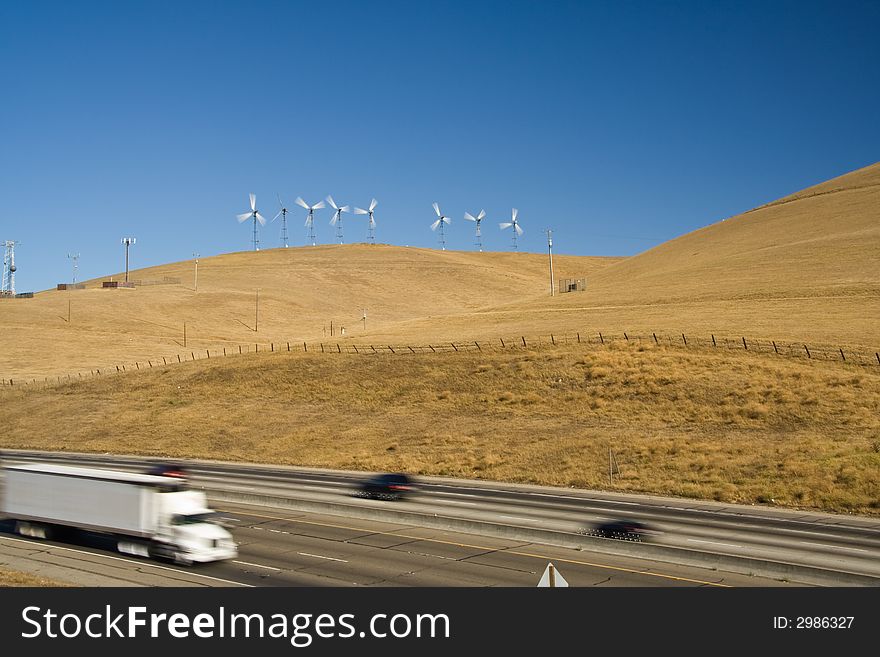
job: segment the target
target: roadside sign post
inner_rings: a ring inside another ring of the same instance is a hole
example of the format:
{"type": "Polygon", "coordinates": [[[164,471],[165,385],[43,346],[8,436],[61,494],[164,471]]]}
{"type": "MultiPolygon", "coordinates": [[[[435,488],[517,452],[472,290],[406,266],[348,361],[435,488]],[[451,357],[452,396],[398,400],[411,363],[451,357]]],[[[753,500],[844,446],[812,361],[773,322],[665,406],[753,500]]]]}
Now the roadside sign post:
{"type": "Polygon", "coordinates": [[[537,586],[538,587],[569,587],[568,583],[558,571],[553,564],[549,562],[537,586]]]}

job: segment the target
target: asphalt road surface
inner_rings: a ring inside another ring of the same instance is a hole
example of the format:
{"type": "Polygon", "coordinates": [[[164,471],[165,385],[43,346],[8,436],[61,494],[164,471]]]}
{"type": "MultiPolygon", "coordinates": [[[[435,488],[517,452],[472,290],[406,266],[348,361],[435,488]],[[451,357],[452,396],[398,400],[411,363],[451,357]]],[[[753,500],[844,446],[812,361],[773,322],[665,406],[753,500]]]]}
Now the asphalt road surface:
{"type": "MultiPolygon", "coordinates": [[[[187,463],[194,485],[213,491],[276,496],[304,502],[342,504],[353,511],[392,510],[502,524],[506,526],[577,533],[605,520],[638,519],[661,532],[655,543],[700,552],[741,556],[818,567],[834,571],[880,577],[880,520],[864,517],[803,512],[689,500],[435,478],[418,478],[418,492],[409,499],[395,502],[358,498],[354,494],[365,475],[357,473],[199,461],[187,463]]],[[[141,470],[148,462],[145,458],[13,452],[3,453],[4,462],[34,460],[141,470]]],[[[266,537],[255,542],[259,545],[269,545],[278,534],[252,525],[243,517],[233,518],[237,541],[266,530],[266,537]]],[[[496,549],[495,539],[480,539],[463,534],[448,543],[496,549]]],[[[479,584],[522,584],[512,575],[503,578],[498,566],[497,581],[483,581],[479,584]]],[[[336,525],[366,521],[330,516],[336,525]]],[[[505,558],[523,559],[505,544],[505,558]]],[[[509,571],[532,574],[532,568],[517,566],[509,571]]],[[[263,515],[290,513],[263,507],[263,515]]],[[[595,561],[596,552],[575,561],[595,561]]],[[[307,561],[296,572],[308,573],[307,561]]],[[[464,583],[449,575],[448,584],[464,583]]],[[[412,528],[407,533],[436,531],[412,528]]],[[[265,572],[260,581],[272,580],[265,572]]],[[[484,559],[475,555],[465,561],[484,559]]],[[[373,521],[371,530],[382,525],[373,521]]],[[[457,561],[458,551],[449,561],[457,561]]]]}
{"type": "Polygon", "coordinates": [[[118,555],[112,542],[97,534],[81,534],[64,543],[21,538],[12,534],[10,522],[0,523],[0,565],[87,586],[536,586],[549,561],[572,586],[773,586],[782,584],[773,580],[630,558],[607,556],[570,549],[390,523],[240,505],[221,505],[222,521],[231,528],[240,550],[237,560],[186,567],[118,555]]]}

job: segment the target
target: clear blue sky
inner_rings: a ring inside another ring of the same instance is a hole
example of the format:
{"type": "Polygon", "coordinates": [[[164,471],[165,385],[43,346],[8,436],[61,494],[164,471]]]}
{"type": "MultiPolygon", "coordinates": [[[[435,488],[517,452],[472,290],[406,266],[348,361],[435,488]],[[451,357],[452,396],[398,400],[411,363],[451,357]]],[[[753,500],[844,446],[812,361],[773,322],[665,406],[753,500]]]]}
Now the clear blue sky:
{"type": "MultiPolygon", "coordinates": [[[[133,235],[132,268],[250,248],[251,231],[234,217],[248,209],[248,192],[271,219],[279,192],[295,210],[289,224],[292,245],[305,245],[304,212],[292,204],[297,194],[314,203],[330,194],[340,203],[364,206],[377,197],[378,242],[436,248],[432,201],[452,217],[447,248],[473,249],[473,225],[461,216],[485,208],[486,249],[509,250],[511,233],[497,228],[517,206],[524,230],[520,250],[543,251],[549,225],[559,254],[631,255],[691,230],[880,159],[880,2],[828,2],[172,2],[0,2],[0,240],[17,239],[17,291],[45,289],[72,278],[67,252],[81,252],[79,280],[122,270],[124,260],[120,237],[133,235]]],[[[345,218],[345,242],[365,241],[366,221],[352,214],[345,218]]],[[[316,221],[319,243],[334,242],[328,209],[316,221]]],[[[263,248],[279,245],[280,221],[261,230],[263,248]]]]}

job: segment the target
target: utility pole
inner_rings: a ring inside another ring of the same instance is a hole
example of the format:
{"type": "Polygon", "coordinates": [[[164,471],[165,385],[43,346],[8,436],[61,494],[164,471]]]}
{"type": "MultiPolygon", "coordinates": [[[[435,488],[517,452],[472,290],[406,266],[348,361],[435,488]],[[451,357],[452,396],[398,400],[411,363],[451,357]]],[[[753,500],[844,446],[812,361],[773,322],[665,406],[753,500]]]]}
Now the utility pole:
{"type": "Polygon", "coordinates": [[[549,271],[550,277],[550,293],[553,297],[555,293],[554,282],[554,277],[552,255],[552,230],[548,228],[545,232],[546,232],[548,240],[549,271]]]}
{"type": "Polygon", "coordinates": [[[129,279],[129,247],[136,243],[136,238],[125,237],[121,239],[121,243],[125,246],[125,282],[128,283],[129,279]]]}
{"type": "Polygon", "coordinates": [[[195,258],[195,266],[194,287],[194,291],[198,292],[197,291],[198,287],[198,267],[200,254],[194,252],[193,255],[195,258]]]}
{"type": "Polygon", "coordinates": [[[364,331],[366,328],[366,322],[367,316],[366,309],[363,309],[363,315],[362,320],[363,318],[364,331]]]}

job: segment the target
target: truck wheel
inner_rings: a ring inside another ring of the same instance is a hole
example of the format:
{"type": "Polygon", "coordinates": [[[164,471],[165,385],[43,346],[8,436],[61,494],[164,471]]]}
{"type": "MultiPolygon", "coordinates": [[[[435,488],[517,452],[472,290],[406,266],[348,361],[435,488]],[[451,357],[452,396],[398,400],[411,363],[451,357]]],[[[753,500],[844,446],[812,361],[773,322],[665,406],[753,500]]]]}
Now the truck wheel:
{"type": "Polygon", "coordinates": [[[174,561],[174,553],[169,547],[160,543],[150,545],[149,555],[151,559],[167,562],[174,561]]]}
{"type": "Polygon", "coordinates": [[[185,566],[191,566],[193,563],[192,559],[185,554],[177,553],[174,557],[174,561],[180,565],[185,566]]]}

